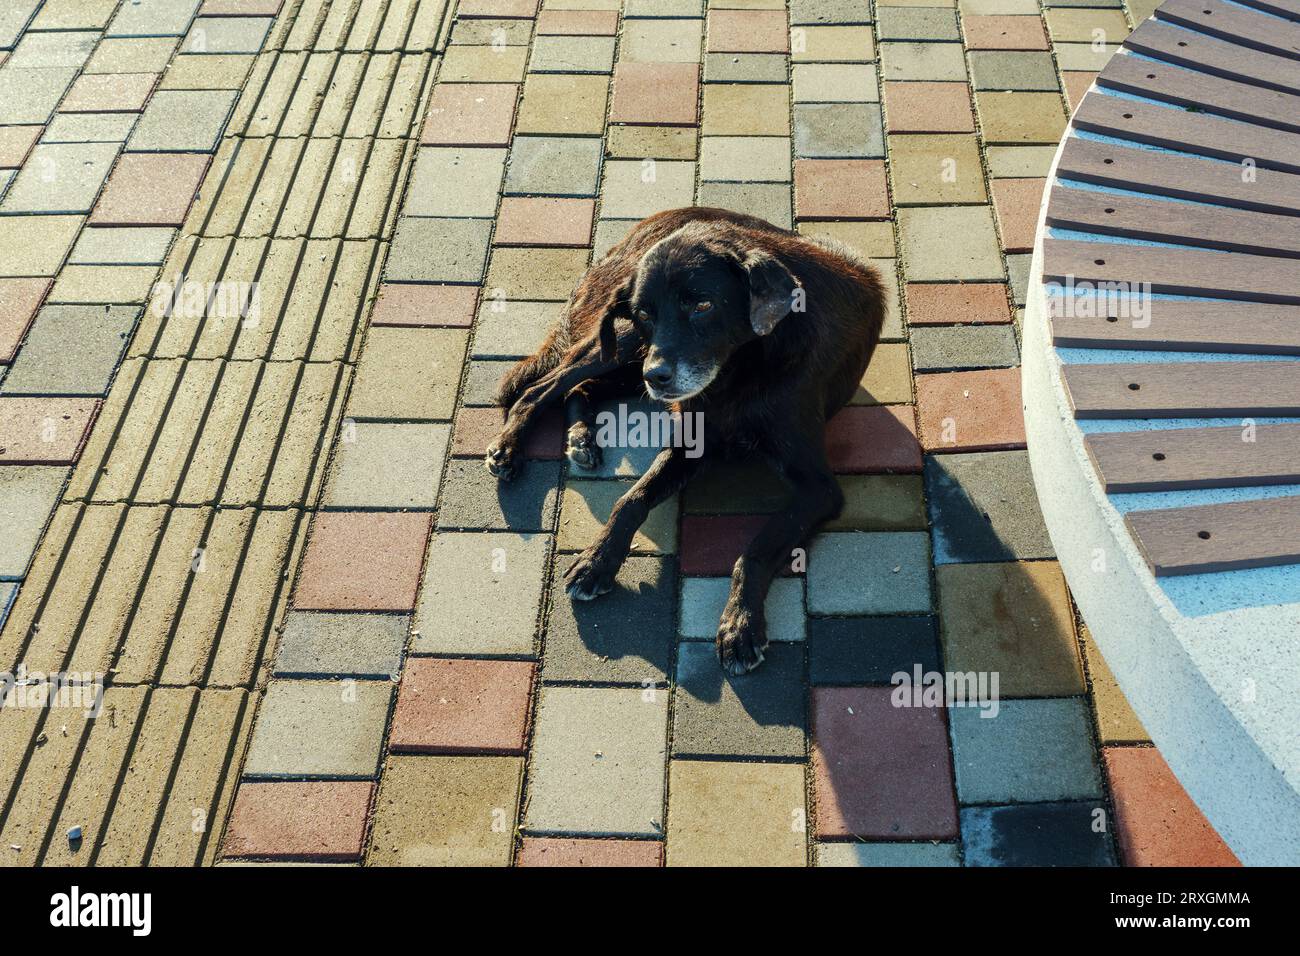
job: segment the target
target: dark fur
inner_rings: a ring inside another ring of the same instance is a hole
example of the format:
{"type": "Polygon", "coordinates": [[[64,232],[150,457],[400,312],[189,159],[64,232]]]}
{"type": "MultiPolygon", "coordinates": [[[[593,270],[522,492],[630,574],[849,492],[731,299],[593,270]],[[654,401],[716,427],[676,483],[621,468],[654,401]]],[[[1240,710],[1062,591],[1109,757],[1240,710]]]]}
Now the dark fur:
{"type": "Polygon", "coordinates": [[[794,492],[787,507],[768,520],[737,562],[717,639],[720,661],[735,674],[760,664],[766,644],[763,604],[772,577],[818,524],[838,514],[844,500],[824,454],[824,422],[852,397],[877,343],[884,317],[884,298],[878,274],[855,254],[835,244],[810,240],[752,217],[711,208],[688,208],[661,213],[643,221],[581,279],[564,314],[535,355],[520,362],[502,380],[497,399],[510,410],[503,431],[487,453],[487,468],[504,481],[514,475],[522,433],[540,409],[565,400],[571,417],[568,456],[581,468],[598,464],[591,405],[601,394],[627,389],[660,377],[672,409],[704,413],[704,458],[690,459],[681,448],[666,448],[617,505],[597,541],[577,558],[564,577],[570,596],[586,600],[608,591],[648,511],[680,488],[700,463],[750,451],[765,456],[782,474],[794,492]],[[691,369],[720,368],[702,392],[671,402],[675,382],[704,380],[691,369]],[[801,286],[806,310],[790,312],[790,295],[801,286]]]}

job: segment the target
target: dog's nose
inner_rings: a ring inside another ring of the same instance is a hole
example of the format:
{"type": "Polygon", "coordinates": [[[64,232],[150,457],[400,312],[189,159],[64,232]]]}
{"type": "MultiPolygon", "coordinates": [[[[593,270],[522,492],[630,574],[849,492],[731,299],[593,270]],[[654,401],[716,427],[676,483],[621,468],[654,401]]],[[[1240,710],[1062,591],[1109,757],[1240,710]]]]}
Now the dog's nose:
{"type": "Polygon", "coordinates": [[[643,373],[644,378],[647,383],[657,388],[665,387],[672,381],[673,371],[672,366],[664,361],[644,368],[643,373]]]}

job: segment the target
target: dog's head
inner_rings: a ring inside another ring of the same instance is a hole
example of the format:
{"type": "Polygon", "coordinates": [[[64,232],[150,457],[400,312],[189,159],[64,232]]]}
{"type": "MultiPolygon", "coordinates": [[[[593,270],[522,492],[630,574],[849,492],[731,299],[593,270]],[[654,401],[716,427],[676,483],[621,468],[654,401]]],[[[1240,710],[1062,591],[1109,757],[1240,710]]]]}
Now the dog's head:
{"type": "MultiPolygon", "coordinates": [[[[758,246],[752,233],[723,222],[688,224],[660,241],[646,252],[620,295],[624,309],[649,346],[642,371],[650,397],[665,401],[684,400],[705,391],[737,348],[768,333],[790,312],[798,281],[778,259],[758,246]]],[[[613,313],[607,315],[601,329],[602,353],[613,356],[613,313]]]]}

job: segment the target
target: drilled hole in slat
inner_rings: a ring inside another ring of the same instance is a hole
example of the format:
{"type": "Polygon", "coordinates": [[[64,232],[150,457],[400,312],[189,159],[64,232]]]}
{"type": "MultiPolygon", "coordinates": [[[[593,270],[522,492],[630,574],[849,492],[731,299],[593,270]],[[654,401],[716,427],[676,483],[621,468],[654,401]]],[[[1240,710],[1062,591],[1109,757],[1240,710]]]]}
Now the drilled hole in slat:
{"type": "Polygon", "coordinates": [[[1124,115],[1123,113],[1123,118],[1127,119],[1131,119],[1133,118],[1133,114],[1129,113],[1125,113],[1124,115]]]}
{"type": "Polygon", "coordinates": [[[1166,454],[1159,452],[1155,452],[1157,453],[1153,453],[1152,458],[1157,461],[1164,461],[1166,458],[1166,454]]]}
{"type": "Polygon", "coordinates": [[[1113,164],[1114,160],[1111,158],[1104,158],[1103,163],[1108,165],[1113,164]]]}
{"type": "Polygon", "coordinates": [[[1105,259],[1095,259],[1093,264],[1100,266],[1105,264],[1105,259]]]}
{"type": "Polygon", "coordinates": [[[1118,323],[1118,317],[1112,315],[1105,318],[1108,323],[1118,323]]]}
{"type": "Polygon", "coordinates": [[[1128,386],[1129,390],[1135,391],[1140,390],[1140,383],[1130,383],[1128,386]]]}
{"type": "Polygon", "coordinates": [[[1103,210],[1107,214],[1113,214],[1116,210],[1112,207],[1108,207],[1103,210]]]}
{"type": "Polygon", "coordinates": [[[1209,540],[1211,537],[1211,532],[1204,530],[1198,532],[1198,538],[1205,540],[1209,540]]]}

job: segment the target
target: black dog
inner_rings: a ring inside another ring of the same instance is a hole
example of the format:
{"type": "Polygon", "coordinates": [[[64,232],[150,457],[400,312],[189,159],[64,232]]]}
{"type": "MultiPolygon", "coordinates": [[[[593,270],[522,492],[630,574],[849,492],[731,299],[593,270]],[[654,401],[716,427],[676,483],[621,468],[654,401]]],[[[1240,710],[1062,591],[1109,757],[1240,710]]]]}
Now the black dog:
{"type": "Polygon", "coordinates": [[[643,221],[581,279],[562,318],[536,354],[517,364],[502,381],[497,400],[509,410],[504,429],[487,452],[487,469],[503,481],[514,476],[522,432],[540,409],[564,399],[569,413],[568,456],[578,467],[598,464],[592,403],[597,396],[639,384],[674,411],[703,413],[705,457],[689,457],[681,447],[665,447],[633,488],[619,500],[598,539],[568,569],[565,579],[570,597],[586,601],[610,590],[638,529],[652,508],[681,488],[702,460],[755,451],[770,460],[793,489],[787,508],[769,518],[737,562],[717,638],[719,659],[729,673],[741,673],[760,664],[765,646],[764,601],[772,578],[817,524],[839,514],[844,498],[826,460],[824,422],[853,396],[879,338],[885,307],[879,274],[852,252],[836,243],[809,239],[749,216],[711,208],[687,208],[660,213],[643,221]]]}

